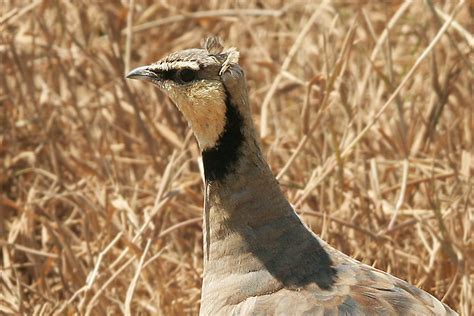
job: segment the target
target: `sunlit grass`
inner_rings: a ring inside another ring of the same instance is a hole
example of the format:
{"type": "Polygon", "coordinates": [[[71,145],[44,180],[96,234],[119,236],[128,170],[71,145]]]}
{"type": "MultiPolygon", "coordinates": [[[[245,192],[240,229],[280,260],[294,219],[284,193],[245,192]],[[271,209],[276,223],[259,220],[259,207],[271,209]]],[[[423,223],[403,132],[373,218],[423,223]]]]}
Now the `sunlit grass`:
{"type": "Polygon", "coordinates": [[[472,39],[468,3],[458,9],[454,1],[391,3],[341,1],[323,5],[318,1],[298,2],[281,6],[278,1],[250,2],[246,8],[235,6],[235,1],[222,1],[202,6],[192,1],[168,2],[142,1],[103,2],[23,1],[4,1],[0,7],[0,243],[1,251],[0,314],[114,314],[118,313],[175,315],[198,314],[202,271],[202,182],[198,166],[199,151],[185,121],[169,100],[153,86],[125,80],[123,75],[132,67],[148,64],[175,50],[199,46],[201,39],[210,34],[222,36],[225,45],[240,48],[241,64],[246,71],[255,122],[263,135],[262,142],[266,156],[290,201],[296,205],[305,222],[333,246],[366,263],[391,273],[426,290],[466,316],[473,313],[474,246],[473,241],[474,196],[472,175],[474,168],[473,142],[472,39]],[[456,18],[434,43],[435,36],[453,14],[456,18]],[[414,64],[427,48],[425,58],[414,64]]]}

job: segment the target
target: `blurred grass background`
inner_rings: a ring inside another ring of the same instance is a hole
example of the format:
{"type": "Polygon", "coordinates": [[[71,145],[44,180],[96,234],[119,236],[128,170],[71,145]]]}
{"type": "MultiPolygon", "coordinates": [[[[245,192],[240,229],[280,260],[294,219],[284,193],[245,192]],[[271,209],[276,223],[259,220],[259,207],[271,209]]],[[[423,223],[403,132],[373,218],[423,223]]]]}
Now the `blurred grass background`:
{"type": "Polygon", "coordinates": [[[202,39],[211,33],[222,37],[225,45],[240,48],[242,65],[248,77],[252,107],[267,158],[290,201],[296,205],[306,223],[332,245],[363,262],[389,272],[428,291],[464,315],[473,314],[474,247],[473,138],[473,2],[458,6],[456,1],[293,1],[269,0],[247,1],[210,1],[204,4],[189,0],[179,1],[24,1],[2,0],[0,7],[0,248],[0,314],[82,314],[89,315],[134,314],[175,315],[198,314],[202,271],[202,185],[197,160],[200,153],[185,121],[169,100],[153,86],[123,79],[129,69],[150,63],[175,50],[199,46],[202,39]],[[455,19],[413,72],[409,71],[452,14],[455,19]],[[406,77],[399,94],[393,93],[406,77]],[[389,98],[394,99],[377,115],[389,98]]]}

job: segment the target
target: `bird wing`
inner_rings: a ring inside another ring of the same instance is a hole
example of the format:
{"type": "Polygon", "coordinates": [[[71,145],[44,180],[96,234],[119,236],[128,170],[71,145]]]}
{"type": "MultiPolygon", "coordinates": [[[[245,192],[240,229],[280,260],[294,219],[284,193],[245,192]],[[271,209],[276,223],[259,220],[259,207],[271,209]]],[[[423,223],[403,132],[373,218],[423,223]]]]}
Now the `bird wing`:
{"type": "Polygon", "coordinates": [[[322,290],[315,284],[311,284],[299,289],[280,288],[276,291],[262,295],[249,297],[225,312],[225,314],[244,315],[374,315],[458,315],[453,310],[426,292],[414,286],[387,273],[361,263],[345,255],[331,247],[318,238],[320,242],[333,260],[337,274],[337,280],[330,290],[322,290]]]}

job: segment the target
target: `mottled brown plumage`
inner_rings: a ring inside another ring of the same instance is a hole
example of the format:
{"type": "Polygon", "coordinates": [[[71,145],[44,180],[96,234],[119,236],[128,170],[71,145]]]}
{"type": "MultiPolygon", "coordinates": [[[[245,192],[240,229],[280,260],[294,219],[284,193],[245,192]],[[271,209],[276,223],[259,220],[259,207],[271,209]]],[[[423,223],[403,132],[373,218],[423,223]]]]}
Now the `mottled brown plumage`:
{"type": "Polygon", "coordinates": [[[263,156],[258,143],[250,111],[245,76],[238,63],[238,53],[234,48],[224,52],[218,40],[212,38],[205,42],[203,49],[191,49],[177,52],[151,65],[135,69],[129,74],[128,78],[143,78],[156,84],[168,94],[189,122],[202,150],[206,189],[204,223],[204,275],[201,305],[201,315],[455,315],[455,312],[429,294],[395,277],[359,262],[332,248],[306,228],[282,193],[263,156]]]}

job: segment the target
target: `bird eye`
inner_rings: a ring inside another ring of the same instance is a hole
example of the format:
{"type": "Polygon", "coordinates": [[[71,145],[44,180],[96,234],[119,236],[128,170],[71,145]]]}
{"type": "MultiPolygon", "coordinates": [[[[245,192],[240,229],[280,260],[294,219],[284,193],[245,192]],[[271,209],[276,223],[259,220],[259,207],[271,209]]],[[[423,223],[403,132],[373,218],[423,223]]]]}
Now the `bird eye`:
{"type": "Polygon", "coordinates": [[[181,81],[185,83],[188,83],[196,79],[196,73],[194,70],[188,69],[181,69],[177,74],[177,78],[181,81]]]}

